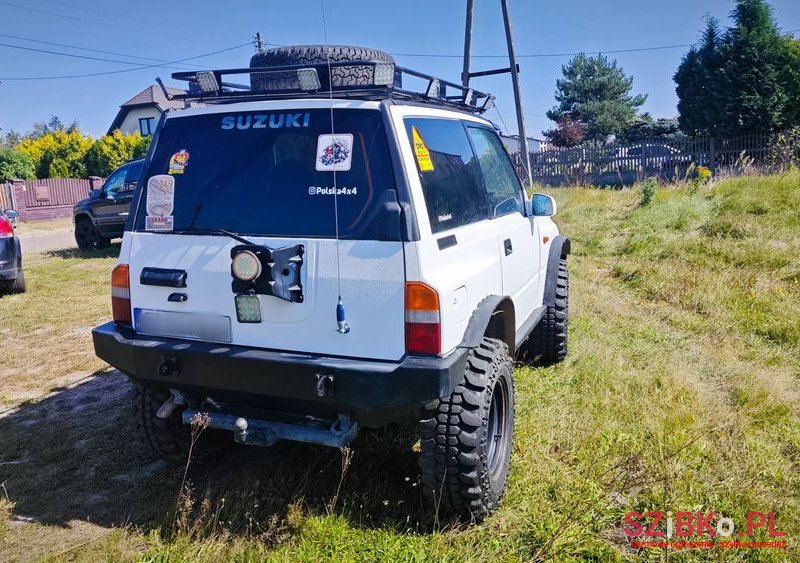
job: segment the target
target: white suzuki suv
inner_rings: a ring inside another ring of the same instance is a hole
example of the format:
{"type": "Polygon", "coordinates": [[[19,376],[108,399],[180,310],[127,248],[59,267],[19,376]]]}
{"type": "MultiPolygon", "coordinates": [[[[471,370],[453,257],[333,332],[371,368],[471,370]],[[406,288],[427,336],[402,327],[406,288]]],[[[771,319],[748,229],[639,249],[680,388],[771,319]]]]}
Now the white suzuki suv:
{"type": "Polygon", "coordinates": [[[165,113],[155,135],[134,198],[112,284],[113,321],[93,329],[96,354],[129,376],[136,387],[136,421],[147,444],[166,460],[186,461],[190,426],[200,415],[212,429],[226,430],[237,443],[266,446],[285,439],[345,448],[362,427],[376,427],[413,418],[420,421],[420,464],[425,492],[441,510],[479,519],[493,511],[504,491],[510,461],[514,423],[513,358],[550,363],[566,357],[568,284],[566,261],[571,246],[551,219],[557,208],[551,196],[536,194],[528,198],[492,124],[479,114],[491,105],[492,96],[398,67],[386,53],[353,47],[311,46],[274,49],[254,55],[250,68],[175,74],[172,78],[190,81],[184,109],[165,113]],[[251,87],[228,83],[229,74],[249,74],[251,87]],[[402,79],[423,81],[421,92],[401,87],[402,79]]]}

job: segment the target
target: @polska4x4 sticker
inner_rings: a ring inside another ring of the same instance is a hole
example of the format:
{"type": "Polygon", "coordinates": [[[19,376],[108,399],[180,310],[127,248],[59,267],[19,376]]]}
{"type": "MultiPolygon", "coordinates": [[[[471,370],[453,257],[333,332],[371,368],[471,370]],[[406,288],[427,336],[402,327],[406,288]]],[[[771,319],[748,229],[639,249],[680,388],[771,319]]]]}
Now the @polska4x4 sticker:
{"type": "Polygon", "coordinates": [[[185,149],[183,149],[172,155],[169,162],[169,169],[168,171],[170,175],[179,174],[183,174],[185,168],[188,164],[190,157],[190,153],[185,149]]]}
{"type": "Polygon", "coordinates": [[[145,230],[156,231],[169,231],[173,230],[173,226],[174,218],[172,214],[174,206],[174,195],[175,177],[168,175],[156,175],[149,178],[147,185],[147,190],[145,230]]]}
{"type": "Polygon", "coordinates": [[[318,137],[317,153],[316,158],[316,171],[331,171],[342,172],[351,170],[352,158],[353,134],[323,134],[318,137]]]}

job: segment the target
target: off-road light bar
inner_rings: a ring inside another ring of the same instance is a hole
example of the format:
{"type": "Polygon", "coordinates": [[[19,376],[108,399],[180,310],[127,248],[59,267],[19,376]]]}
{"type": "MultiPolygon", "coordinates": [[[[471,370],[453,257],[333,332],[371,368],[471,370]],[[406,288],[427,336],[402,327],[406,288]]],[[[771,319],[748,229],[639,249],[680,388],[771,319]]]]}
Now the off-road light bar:
{"type": "Polygon", "coordinates": [[[395,75],[395,65],[392,63],[375,63],[374,68],[373,83],[377,86],[389,86],[394,83],[395,75]]]}
{"type": "Polygon", "coordinates": [[[495,96],[491,95],[487,95],[482,107],[483,110],[486,111],[490,109],[494,106],[495,96]]]}
{"type": "Polygon", "coordinates": [[[438,97],[440,90],[440,83],[439,79],[432,79],[429,83],[426,92],[426,97],[431,98],[438,97]]]}
{"type": "Polygon", "coordinates": [[[321,84],[316,68],[302,68],[297,70],[297,76],[301,90],[306,91],[317,91],[321,89],[321,84]]]}
{"type": "Polygon", "coordinates": [[[244,281],[252,281],[259,277],[262,269],[261,262],[257,256],[253,252],[245,250],[237,254],[232,261],[232,274],[238,279],[244,281]]]}
{"type": "Polygon", "coordinates": [[[173,79],[190,82],[189,91],[184,94],[167,94],[171,100],[205,100],[209,103],[225,103],[240,98],[279,100],[291,100],[302,94],[328,93],[350,99],[397,99],[420,100],[474,112],[481,113],[493,107],[493,99],[489,99],[489,94],[389,62],[370,60],[346,60],[272,66],[177,72],[172,74],[173,79]],[[364,67],[372,69],[372,80],[366,84],[339,84],[328,79],[326,73],[339,69],[348,69],[353,67],[364,67]],[[290,79],[285,87],[259,84],[255,86],[228,81],[226,77],[234,75],[247,75],[251,77],[273,74],[290,79]],[[403,88],[403,75],[424,80],[424,87],[415,89],[403,88]],[[452,91],[454,95],[445,95],[452,91]]]}
{"type": "Polygon", "coordinates": [[[207,94],[212,93],[216,93],[220,91],[220,87],[214,72],[198,72],[195,74],[198,86],[202,92],[207,94]]]}
{"type": "Polygon", "coordinates": [[[469,106],[473,104],[474,91],[471,89],[466,89],[463,94],[462,103],[469,106]]]}

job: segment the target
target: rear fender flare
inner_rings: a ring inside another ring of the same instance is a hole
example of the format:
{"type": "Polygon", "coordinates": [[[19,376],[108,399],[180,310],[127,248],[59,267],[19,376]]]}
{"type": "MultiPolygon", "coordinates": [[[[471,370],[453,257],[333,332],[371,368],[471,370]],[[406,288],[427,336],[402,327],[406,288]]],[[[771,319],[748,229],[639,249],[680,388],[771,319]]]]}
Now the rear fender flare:
{"type": "Polygon", "coordinates": [[[513,303],[509,297],[492,295],[483,299],[476,308],[471,317],[459,348],[475,349],[487,334],[491,337],[500,339],[506,343],[512,356],[515,352],[515,313],[513,303]]]}

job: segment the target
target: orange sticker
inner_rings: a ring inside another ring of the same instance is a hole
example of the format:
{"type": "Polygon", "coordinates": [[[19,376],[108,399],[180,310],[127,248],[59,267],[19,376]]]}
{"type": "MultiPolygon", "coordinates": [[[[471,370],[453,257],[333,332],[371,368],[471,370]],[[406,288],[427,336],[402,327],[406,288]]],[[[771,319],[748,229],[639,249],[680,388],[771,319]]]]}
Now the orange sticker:
{"type": "Polygon", "coordinates": [[[168,174],[172,175],[179,174],[183,174],[186,166],[188,165],[190,154],[185,148],[171,156],[169,163],[168,174]]]}
{"type": "Polygon", "coordinates": [[[425,144],[417,128],[412,126],[412,134],[415,154],[420,171],[425,172],[434,170],[434,168],[428,147],[425,144]]]}

